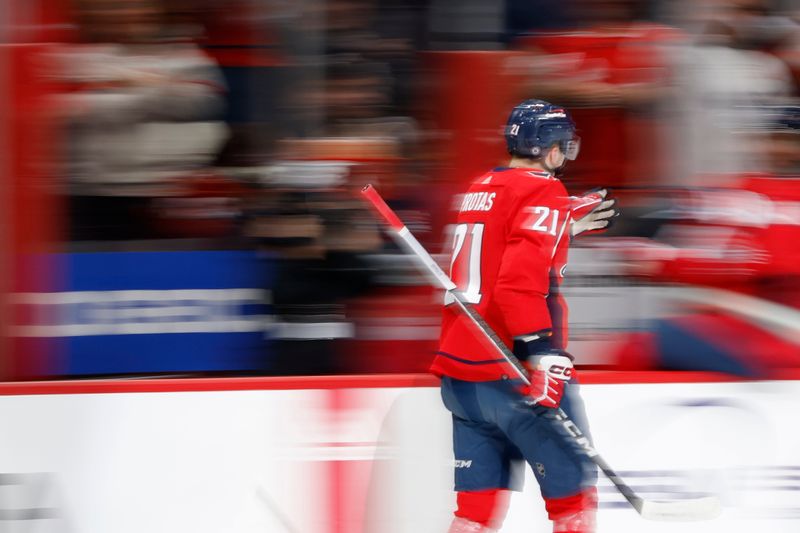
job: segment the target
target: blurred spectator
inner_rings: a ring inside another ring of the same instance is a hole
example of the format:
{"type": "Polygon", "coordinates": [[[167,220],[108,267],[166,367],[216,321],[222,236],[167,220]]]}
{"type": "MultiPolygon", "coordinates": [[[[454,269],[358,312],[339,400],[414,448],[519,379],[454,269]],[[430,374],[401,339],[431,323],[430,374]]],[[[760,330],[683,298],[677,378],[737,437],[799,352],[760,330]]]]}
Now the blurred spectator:
{"type": "MultiPolygon", "coordinates": [[[[319,49],[308,47],[293,56],[299,64],[285,103],[291,122],[273,147],[271,164],[260,168],[262,189],[250,202],[247,212],[246,234],[258,241],[261,248],[275,255],[279,266],[274,298],[278,321],[271,333],[276,340],[276,359],[269,365],[277,372],[302,373],[329,373],[376,368],[352,341],[366,312],[386,307],[372,296],[377,283],[371,256],[385,247],[375,220],[351,194],[366,183],[376,183],[396,207],[414,208],[419,202],[411,182],[398,176],[421,178],[412,168],[418,128],[407,113],[414,51],[412,35],[398,34],[401,28],[387,26],[387,20],[400,20],[411,34],[419,20],[416,14],[397,12],[405,3],[416,9],[414,2],[381,3],[365,0],[334,0],[320,4],[324,14],[310,12],[304,30],[312,41],[325,44],[319,49]],[[405,202],[398,206],[398,196],[405,202]]],[[[424,226],[424,217],[415,217],[424,226]]]]}
{"type": "MultiPolygon", "coordinates": [[[[378,78],[381,100],[375,110],[385,114],[406,116],[410,113],[416,76],[416,51],[424,46],[424,0],[394,0],[378,2],[374,0],[332,0],[303,6],[295,22],[299,25],[286,31],[288,43],[285,47],[293,66],[287,98],[292,117],[289,127],[290,134],[306,136],[321,134],[320,110],[327,105],[327,116],[331,114],[330,106],[337,103],[334,98],[328,99],[327,93],[334,93],[346,78],[353,82],[360,78],[378,78]]],[[[363,102],[362,107],[374,106],[377,102],[363,102]]]]}
{"type": "Polygon", "coordinates": [[[582,141],[582,157],[569,167],[568,176],[571,182],[582,187],[630,185],[661,182],[667,173],[669,116],[671,99],[674,95],[674,62],[672,50],[683,38],[676,29],[650,22],[645,19],[647,3],[642,0],[574,0],[572,13],[580,17],[572,31],[549,31],[518,38],[516,46],[534,53],[528,83],[524,88],[524,98],[537,97],[571,107],[582,141]]]}
{"type": "Polygon", "coordinates": [[[237,167],[262,164],[274,148],[273,144],[296,118],[287,113],[286,94],[292,71],[298,68],[299,57],[315,47],[314,31],[307,31],[304,39],[292,39],[304,22],[308,25],[309,19],[303,15],[301,6],[294,6],[282,0],[168,0],[173,9],[181,13],[183,19],[192,21],[203,29],[202,47],[219,65],[228,90],[226,100],[225,121],[230,131],[230,136],[218,160],[218,165],[237,167]]]}
{"type": "Polygon", "coordinates": [[[275,169],[270,187],[251,203],[246,231],[248,236],[256,241],[260,249],[275,258],[276,270],[272,299],[277,320],[270,328],[270,336],[275,339],[273,356],[265,365],[265,371],[283,374],[330,374],[355,370],[353,356],[343,350],[342,342],[353,337],[355,329],[348,303],[368,292],[374,284],[374,269],[364,255],[381,246],[376,223],[346,188],[346,165],[322,165],[311,163],[298,163],[275,169]]]}
{"type": "Polygon", "coordinates": [[[741,149],[747,138],[740,133],[768,125],[760,107],[776,103],[792,94],[794,89],[790,72],[785,63],[769,52],[770,44],[776,41],[784,25],[771,18],[765,0],[712,0],[693,4],[694,9],[689,11],[689,24],[695,31],[694,42],[681,51],[681,96],[675,109],[678,122],[679,145],[676,177],[689,186],[708,186],[713,176],[761,171],[765,163],[758,153],[741,149]]]}
{"type": "Polygon", "coordinates": [[[78,42],[64,45],[57,57],[61,67],[56,76],[64,92],[60,96],[60,108],[66,129],[64,136],[68,189],[70,196],[70,237],[74,240],[106,240],[151,238],[165,235],[154,226],[153,198],[177,196],[181,184],[206,171],[227,135],[220,118],[223,110],[223,84],[217,66],[190,41],[165,38],[170,33],[164,25],[164,6],[156,0],[76,0],[75,17],[79,25],[78,42]]]}
{"type": "Polygon", "coordinates": [[[391,116],[391,95],[387,92],[390,85],[390,73],[384,64],[356,60],[352,62],[340,63],[334,60],[327,70],[325,98],[326,120],[322,136],[345,137],[380,137],[394,139],[403,146],[416,141],[416,125],[411,117],[391,116]]]}
{"type": "Polygon", "coordinates": [[[428,34],[426,24],[427,8],[430,0],[382,0],[377,3],[374,27],[381,43],[371,51],[371,56],[374,60],[384,62],[391,72],[392,84],[391,98],[393,114],[410,115],[415,112],[414,99],[420,87],[420,79],[425,77],[420,71],[418,52],[428,47],[428,34]]]}

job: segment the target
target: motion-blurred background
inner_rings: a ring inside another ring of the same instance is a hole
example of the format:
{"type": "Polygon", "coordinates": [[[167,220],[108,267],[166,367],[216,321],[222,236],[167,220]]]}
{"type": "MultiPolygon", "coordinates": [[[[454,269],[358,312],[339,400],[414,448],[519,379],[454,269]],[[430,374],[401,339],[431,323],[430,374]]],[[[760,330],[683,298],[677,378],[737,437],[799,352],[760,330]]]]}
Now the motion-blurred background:
{"type": "Polygon", "coordinates": [[[572,109],[582,140],[582,152],[563,177],[572,195],[604,184],[620,199],[624,215],[610,231],[573,242],[567,290],[571,311],[571,350],[582,368],[712,370],[744,377],[770,377],[800,365],[800,11],[797,0],[118,0],[0,0],[0,50],[0,378],[7,380],[94,376],[293,374],[424,372],[436,347],[441,299],[387,238],[356,192],[372,182],[428,248],[445,258],[451,244],[446,230],[454,197],[477,175],[506,161],[501,128],[512,105],[525,98],[545,98],[572,109]]]}

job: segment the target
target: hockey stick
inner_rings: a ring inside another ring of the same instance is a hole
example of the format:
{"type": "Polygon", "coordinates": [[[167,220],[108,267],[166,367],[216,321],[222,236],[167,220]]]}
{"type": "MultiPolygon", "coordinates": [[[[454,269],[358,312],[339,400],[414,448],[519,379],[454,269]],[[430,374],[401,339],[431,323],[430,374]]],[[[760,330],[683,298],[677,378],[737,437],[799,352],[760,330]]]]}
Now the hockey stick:
{"type": "MultiPolygon", "coordinates": [[[[664,521],[687,521],[712,519],[720,514],[722,508],[717,498],[713,496],[673,501],[660,501],[646,500],[639,496],[625,483],[599,454],[587,438],[563,410],[559,409],[547,409],[547,418],[553,422],[554,427],[565,439],[569,445],[580,450],[596,464],[637,512],[646,519],[664,521]]],[[[443,289],[452,295],[460,310],[467,316],[482,335],[484,341],[491,345],[515,370],[521,380],[529,386],[530,380],[526,369],[473,307],[450,279],[371,185],[366,185],[361,192],[392,230],[391,234],[399,245],[414,256],[422,270],[435,286],[443,289]]]]}

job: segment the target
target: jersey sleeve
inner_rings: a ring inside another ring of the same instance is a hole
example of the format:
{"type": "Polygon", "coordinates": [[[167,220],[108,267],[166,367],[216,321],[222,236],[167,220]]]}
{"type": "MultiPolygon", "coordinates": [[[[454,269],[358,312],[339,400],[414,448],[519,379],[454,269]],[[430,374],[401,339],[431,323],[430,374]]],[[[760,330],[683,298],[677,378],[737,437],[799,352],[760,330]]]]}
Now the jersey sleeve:
{"type": "MultiPolygon", "coordinates": [[[[551,328],[553,332],[552,343],[554,348],[566,350],[568,341],[568,308],[566,300],[562,293],[562,285],[568,259],[569,235],[564,235],[558,243],[549,271],[549,289],[546,301],[551,320],[551,328]]],[[[565,232],[569,232],[570,221],[568,219],[565,232]]]]}
{"type": "Polygon", "coordinates": [[[509,333],[512,337],[551,328],[552,322],[547,302],[551,281],[554,259],[558,253],[568,245],[569,206],[566,192],[560,182],[552,181],[527,194],[515,205],[508,218],[507,243],[501,260],[494,295],[494,301],[509,333]]]}

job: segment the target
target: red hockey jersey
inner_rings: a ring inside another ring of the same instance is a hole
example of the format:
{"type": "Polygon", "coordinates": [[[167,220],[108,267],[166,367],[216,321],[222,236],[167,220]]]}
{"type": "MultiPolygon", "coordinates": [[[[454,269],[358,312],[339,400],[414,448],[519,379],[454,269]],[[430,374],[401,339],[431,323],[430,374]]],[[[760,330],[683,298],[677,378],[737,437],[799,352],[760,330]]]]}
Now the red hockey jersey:
{"type": "MultiPolygon", "coordinates": [[[[481,315],[507,345],[511,347],[513,337],[553,328],[556,347],[566,348],[567,308],[558,290],[566,266],[571,214],[568,195],[562,183],[549,173],[532,169],[500,168],[481,176],[459,200],[457,221],[452,231],[451,278],[481,315]]],[[[515,376],[512,367],[476,333],[468,319],[461,315],[455,306],[445,301],[439,350],[431,368],[432,373],[469,381],[493,380],[515,376]]]]}
{"type": "Polygon", "coordinates": [[[800,181],[795,178],[750,174],[741,176],[735,185],[726,188],[689,190],[681,200],[687,218],[679,219],[664,233],[670,236],[674,247],[672,257],[661,262],[653,270],[654,276],[677,282],[721,287],[785,303],[797,307],[800,303],[800,291],[796,288],[800,273],[800,246],[796,245],[800,237],[800,181]]]}

